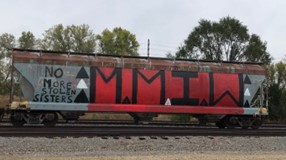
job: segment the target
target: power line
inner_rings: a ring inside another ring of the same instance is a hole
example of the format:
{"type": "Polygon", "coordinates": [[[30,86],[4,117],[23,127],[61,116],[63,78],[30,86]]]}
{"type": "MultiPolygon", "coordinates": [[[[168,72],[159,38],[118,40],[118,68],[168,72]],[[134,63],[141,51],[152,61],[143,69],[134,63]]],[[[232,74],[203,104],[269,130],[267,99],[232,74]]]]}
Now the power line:
{"type": "MultiPolygon", "coordinates": [[[[166,49],[154,48],[150,47],[150,51],[162,51],[162,52],[164,51],[169,52],[173,50],[170,50],[166,49]]],[[[141,48],[138,50],[145,51],[148,49],[146,48],[141,48]]],[[[150,53],[150,52],[149,51],[149,53],[150,53]]]]}
{"type": "MultiPolygon", "coordinates": [[[[174,43],[173,44],[166,42],[162,42],[154,40],[151,39],[152,42],[150,44],[158,46],[167,47],[172,48],[176,48],[180,45],[178,45],[174,43]]],[[[146,41],[139,41],[139,43],[143,45],[147,45],[146,41]]]]}
{"type": "Polygon", "coordinates": [[[147,39],[147,41],[145,42],[138,42],[140,43],[139,52],[142,55],[147,55],[147,57],[156,55],[160,55],[165,57],[166,54],[171,52],[172,53],[176,52],[178,49],[178,45],[176,48],[174,44],[172,45],[171,45],[167,43],[157,41],[153,42],[153,40],[147,39]],[[147,50],[147,54],[146,52],[147,50]]]}

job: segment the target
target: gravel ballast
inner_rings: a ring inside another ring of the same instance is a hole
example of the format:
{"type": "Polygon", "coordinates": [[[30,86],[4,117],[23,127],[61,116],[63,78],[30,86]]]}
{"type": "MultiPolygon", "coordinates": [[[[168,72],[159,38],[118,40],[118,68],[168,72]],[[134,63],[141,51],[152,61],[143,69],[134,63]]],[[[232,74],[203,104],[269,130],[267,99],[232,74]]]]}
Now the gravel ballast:
{"type": "Polygon", "coordinates": [[[95,137],[91,138],[83,137],[78,138],[70,137],[62,138],[58,137],[54,138],[11,137],[0,137],[0,159],[83,159],[165,159],[217,159],[262,159],[286,159],[286,137],[216,137],[191,136],[187,137],[95,137]]]}

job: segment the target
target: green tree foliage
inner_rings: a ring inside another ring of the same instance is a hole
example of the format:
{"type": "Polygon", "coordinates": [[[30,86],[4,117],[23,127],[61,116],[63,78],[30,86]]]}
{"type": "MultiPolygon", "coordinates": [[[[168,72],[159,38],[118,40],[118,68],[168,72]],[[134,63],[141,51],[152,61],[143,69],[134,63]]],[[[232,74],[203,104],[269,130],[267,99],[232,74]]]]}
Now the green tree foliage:
{"type": "Polygon", "coordinates": [[[173,59],[177,58],[170,52],[168,52],[168,54],[167,52],[165,56],[168,58],[173,59]]]}
{"type": "Polygon", "coordinates": [[[220,61],[224,60],[229,61],[241,61],[262,62],[268,64],[272,61],[270,55],[266,50],[266,43],[261,41],[259,36],[254,34],[249,36],[247,27],[243,25],[240,21],[234,18],[228,17],[224,17],[218,22],[213,22],[206,20],[201,20],[198,26],[189,34],[188,38],[184,41],[184,45],[180,46],[178,52],[176,53],[176,57],[181,58],[195,59],[212,60],[220,61]]]}
{"type": "Polygon", "coordinates": [[[175,115],[171,116],[171,121],[175,121],[186,122],[190,121],[192,116],[188,114],[177,114],[179,115],[175,115]]]}
{"type": "Polygon", "coordinates": [[[285,121],[286,119],[286,105],[285,107],[286,101],[286,87],[285,89],[286,81],[286,64],[281,61],[275,64],[271,64],[268,68],[269,84],[269,108],[270,118],[274,120],[281,120],[285,121]]]}
{"type": "Polygon", "coordinates": [[[132,35],[128,30],[120,28],[114,28],[112,32],[107,29],[104,30],[101,34],[102,35],[97,35],[97,39],[99,42],[99,49],[101,53],[106,54],[114,55],[131,56],[139,56],[138,50],[139,44],[136,39],[136,37],[133,33],[132,35]]]}
{"type": "Polygon", "coordinates": [[[10,55],[11,51],[8,49],[11,49],[15,47],[16,42],[15,37],[11,34],[5,33],[1,35],[0,38],[0,59],[2,59],[6,57],[10,57],[10,55]]]}
{"type": "Polygon", "coordinates": [[[89,52],[93,52],[95,51],[96,43],[96,37],[92,30],[91,31],[88,25],[83,25],[77,26],[73,25],[65,27],[61,24],[59,24],[49,29],[44,33],[44,37],[41,41],[40,46],[41,49],[48,50],[60,51],[71,52],[82,52],[84,53],[89,52]]]}
{"type": "Polygon", "coordinates": [[[275,72],[276,72],[275,68],[275,64],[272,64],[268,66],[268,79],[270,84],[274,84],[275,82],[275,72]]]}
{"type": "Polygon", "coordinates": [[[36,41],[36,39],[32,32],[28,31],[29,32],[22,32],[22,34],[20,38],[18,39],[19,47],[19,48],[24,49],[35,49],[36,41]]]}
{"type": "Polygon", "coordinates": [[[10,66],[6,63],[8,62],[3,62],[1,59],[0,66],[0,72],[1,70],[0,79],[0,94],[2,95],[6,95],[10,93],[10,78],[9,80],[10,72],[10,66]]]}
{"type": "Polygon", "coordinates": [[[71,35],[70,39],[72,44],[71,45],[74,52],[84,52],[86,53],[95,51],[96,43],[96,35],[92,32],[94,31],[90,30],[88,25],[84,25],[78,26],[73,25],[67,27],[71,34],[69,35],[71,35]]]}
{"type": "Polygon", "coordinates": [[[270,64],[272,58],[271,58],[270,54],[266,51],[267,49],[267,43],[261,41],[259,36],[255,34],[254,34],[250,37],[248,45],[244,53],[245,56],[244,57],[246,61],[251,62],[261,62],[266,64],[270,64]]]}
{"type": "Polygon", "coordinates": [[[0,36],[0,72],[1,70],[0,79],[0,94],[5,94],[9,93],[10,88],[9,87],[9,77],[11,72],[9,63],[9,59],[11,52],[11,50],[8,50],[14,48],[16,43],[15,41],[15,37],[13,35],[6,33],[5,33],[0,36]]]}

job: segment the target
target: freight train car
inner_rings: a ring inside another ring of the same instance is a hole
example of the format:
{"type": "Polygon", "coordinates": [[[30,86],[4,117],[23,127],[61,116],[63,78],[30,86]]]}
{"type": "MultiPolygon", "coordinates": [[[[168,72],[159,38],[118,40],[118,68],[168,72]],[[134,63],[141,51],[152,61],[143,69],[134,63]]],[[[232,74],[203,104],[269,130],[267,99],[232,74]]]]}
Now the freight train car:
{"type": "Polygon", "coordinates": [[[204,120],[215,119],[217,126],[221,128],[227,127],[258,128],[261,124],[263,117],[267,115],[266,69],[262,64],[254,63],[243,63],[221,62],[159,58],[114,56],[98,54],[69,53],[50,51],[28,50],[14,49],[12,55],[12,63],[15,79],[19,82],[25,101],[21,102],[13,102],[10,107],[11,114],[10,119],[13,125],[20,126],[26,123],[38,123],[51,126],[56,124],[59,116],[66,120],[78,120],[81,115],[88,112],[102,112],[129,113],[136,122],[150,120],[157,114],[189,114],[204,120]]]}

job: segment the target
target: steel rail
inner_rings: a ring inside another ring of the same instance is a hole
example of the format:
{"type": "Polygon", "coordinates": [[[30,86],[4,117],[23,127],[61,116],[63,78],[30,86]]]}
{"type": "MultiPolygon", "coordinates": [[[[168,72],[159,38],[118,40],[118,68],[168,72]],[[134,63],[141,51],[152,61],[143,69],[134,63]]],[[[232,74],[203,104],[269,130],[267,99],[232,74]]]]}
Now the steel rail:
{"type": "Polygon", "coordinates": [[[227,129],[205,128],[184,127],[164,126],[159,127],[157,126],[122,126],[118,125],[116,126],[61,126],[53,127],[29,126],[23,127],[1,126],[0,129],[0,136],[9,137],[65,137],[69,136],[74,137],[80,137],[111,136],[286,136],[286,128],[264,129],[253,130],[251,129],[246,130],[240,129],[227,129]]]}

